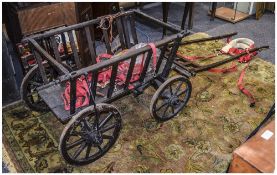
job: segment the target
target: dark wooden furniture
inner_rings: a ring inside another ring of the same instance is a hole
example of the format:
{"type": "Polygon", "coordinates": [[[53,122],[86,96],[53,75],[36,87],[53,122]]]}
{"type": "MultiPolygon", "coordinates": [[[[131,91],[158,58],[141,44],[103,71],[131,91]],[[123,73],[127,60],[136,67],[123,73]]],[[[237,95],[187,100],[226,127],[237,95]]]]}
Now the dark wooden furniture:
{"type": "Polygon", "coordinates": [[[275,168],[275,120],[274,120],[270,122],[270,123],[260,130],[251,138],[234,151],[233,155],[233,159],[230,165],[229,169],[229,173],[273,173],[275,168]],[[272,137],[269,134],[267,138],[265,132],[269,133],[273,133],[272,137]]]}
{"type": "Polygon", "coordinates": [[[41,6],[36,7],[31,7],[20,9],[17,12],[21,30],[22,31],[22,35],[26,36],[32,34],[55,28],[62,26],[72,25],[77,23],[77,21],[75,13],[75,4],[72,2],[68,3],[59,3],[45,4],[41,4],[41,6]]]}
{"type": "MultiPolygon", "coordinates": [[[[189,17],[188,22],[188,29],[192,29],[193,25],[194,6],[194,2],[185,2],[185,5],[182,19],[181,28],[183,30],[185,29],[185,25],[186,23],[187,17],[189,17]]],[[[163,19],[164,20],[162,21],[167,23],[168,19],[168,15],[170,4],[169,2],[162,2],[163,19]]],[[[166,30],[167,29],[163,28],[163,35],[166,35],[166,30]]]]}

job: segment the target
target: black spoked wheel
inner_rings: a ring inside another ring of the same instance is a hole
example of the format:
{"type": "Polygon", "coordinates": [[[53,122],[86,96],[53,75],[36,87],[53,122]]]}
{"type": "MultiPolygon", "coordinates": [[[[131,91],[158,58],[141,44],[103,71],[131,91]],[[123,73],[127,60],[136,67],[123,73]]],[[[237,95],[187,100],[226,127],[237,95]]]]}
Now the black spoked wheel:
{"type": "Polygon", "coordinates": [[[156,120],[161,121],[166,121],[176,116],[183,108],[187,103],[190,97],[192,89],[191,83],[190,82],[186,77],[182,76],[174,76],[163,83],[157,90],[152,98],[150,105],[150,112],[151,114],[156,120]]]}
{"type": "MultiPolygon", "coordinates": [[[[28,73],[25,76],[22,82],[20,89],[21,97],[22,99],[29,108],[36,111],[45,111],[49,110],[48,106],[45,104],[38,94],[37,89],[39,87],[43,85],[43,81],[37,64],[32,69],[30,69],[28,73]]],[[[58,75],[58,73],[46,63],[42,64],[44,65],[47,77],[48,80],[51,81],[57,77],[58,75]]]]}
{"type": "Polygon", "coordinates": [[[72,118],[66,126],[60,138],[60,151],[63,157],[69,164],[76,165],[85,165],[93,162],[103,156],[113,145],[116,141],[119,135],[121,128],[121,116],[118,110],[114,106],[106,104],[98,104],[96,107],[96,112],[93,106],[88,107],[84,109],[72,118]]]}

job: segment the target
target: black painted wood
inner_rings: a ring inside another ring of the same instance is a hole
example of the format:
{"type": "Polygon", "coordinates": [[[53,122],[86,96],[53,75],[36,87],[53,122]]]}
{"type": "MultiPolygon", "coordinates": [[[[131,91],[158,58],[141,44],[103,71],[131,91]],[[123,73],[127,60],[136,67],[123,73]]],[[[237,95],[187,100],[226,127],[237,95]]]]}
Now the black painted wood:
{"type": "Polygon", "coordinates": [[[70,41],[71,49],[73,53],[75,62],[77,66],[77,68],[81,69],[80,68],[82,67],[80,61],[78,54],[77,48],[75,42],[73,34],[73,31],[72,30],[68,32],[69,39],[70,41]]]}
{"type": "Polygon", "coordinates": [[[76,105],[75,107],[76,101],[76,83],[77,79],[76,78],[72,78],[70,81],[70,114],[74,114],[75,113],[76,105]]]}
{"type": "Polygon", "coordinates": [[[145,62],[143,63],[144,65],[143,64],[143,69],[140,75],[140,77],[139,81],[142,82],[143,82],[144,79],[146,75],[148,68],[149,65],[152,57],[152,50],[147,52],[147,57],[145,58],[145,62]]]}
{"type": "Polygon", "coordinates": [[[138,42],[136,30],[135,26],[137,26],[135,24],[134,15],[130,15],[129,18],[130,22],[131,32],[134,43],[134,44],[138,44],[138,42]]]}
{"type": "Polygon", "coordinates": [[[96,62],[96,55],[94,47],[94,41],[92,39],[90,29],[87,25],[87,27],[85,27],[85,31],[88,44],[88,46],[90,53],[92,61],[92,64],[95,64],[96,62]]]}
{"type": "Polygon", "coordinates": [[[132,77],[132,75],[134,68],[136,60],[136,57],[132,57],[130,63],[128,71],[126,78],[125,85],[124,83],[124,88],[127,89],[129,87],[130,81],[132,77]]]}
{"type": "Polygon", "coordinates": [[[123,30],[122,25],[121,18],[120,17],[116,18],[116,20],[117,28],[118,32],[121,45],[122,50],[123,49],[126,49],[126,45],[124,41],[125,41],[123,30]]]}
{"type": "Polygon", "coordinates": [[[45,69],[42,63],[42,59],[40,55],[36,50],[32,49],[33,52],[35,56],[36,60],[37,63],[39,68],[40,74],[43,80],[44,84],[47,84],[49,82],[46,75],[45,69]]]}
{"type": "Polygon", "coordinates": [[[108,54],[112,54],[110,40],[108,34],[108,29],[102,29],[105,43],[106,49],[108,54]]]}
{"type": "Polygon", "coordinates": [[[114,64],[112,67],[112,71],[110,81],[110,86],[108,90],[107,98],[110,98],[112,95],[114,90],[116,77],[117,75],[118,67],[118,63],[114,64]]]}
{"type": "Polygon", "coordinates": [[[61,63],[61,60],[60,55],[58,50],[58,46],[56,41],[55,36],[51,36],[50,39],[52,47],[54,54],[55,57],[58,62],[61,63]]]}
{"type": "Polygon", "coordinates": [[[155,72],[157,74],[159,72],[161,64],[164,58],[168,45],[164,45],[161,50],[161,52],[159,58],[158,58],[155,72]]]}

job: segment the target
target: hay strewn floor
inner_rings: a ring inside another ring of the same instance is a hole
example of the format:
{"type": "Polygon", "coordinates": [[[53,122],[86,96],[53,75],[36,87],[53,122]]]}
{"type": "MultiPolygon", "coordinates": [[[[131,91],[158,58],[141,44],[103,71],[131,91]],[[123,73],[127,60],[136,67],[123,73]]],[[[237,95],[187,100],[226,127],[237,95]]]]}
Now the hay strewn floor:
{"type": "MultiPolygon", "coordinates": [[[[21,105],[3,111],[3,142],[10,156],[19,172],[225,172],[230,161],[232,151],[239,146],[264,117],[274,101],[274,65],[257,58],[250,65],[244,80],[245,87],[253,93],[257,101],[255,108],[250,108],[247,98],[237,90],[236,84],[240,71],[226,74],[219,74],[206,72],[200,73],[195,77],[191,78],[193,89],[191,98],[187,106],[176,118],[164,123],[158,123],[150,117],[148,106],[155,90],[150,89],[142,95],[135,99],[131,95],[112,103],[119,108],[122,114],[123,128],[118,140],[114,146],[104,157],[89,165],[81,167],[74,167],[66,164],[62,159],[58,150],[58,141],[63,127],[50,112],[43,114],[27,110],[21,105]]],[[[221,47],[223,43],[219,42],[215,43],[210,42],[202,45],[193,45],[182,49],[190,49],[192,53],[208,53],[199,49],[221,47]]],[[[192,38],[208,36],[202,33],[192,36],[192,38]]],[[[206,64],[212,60],[201,61],[201,64],[206,64]]],[[[238,65],[239,70],[243,69],[244,65],[238,65]]]]}

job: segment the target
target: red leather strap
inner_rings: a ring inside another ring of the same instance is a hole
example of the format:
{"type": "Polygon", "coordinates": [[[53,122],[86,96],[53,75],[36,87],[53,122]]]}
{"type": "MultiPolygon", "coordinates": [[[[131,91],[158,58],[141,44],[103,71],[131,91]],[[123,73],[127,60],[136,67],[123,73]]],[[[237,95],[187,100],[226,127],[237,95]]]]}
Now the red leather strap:
{"type": "MultiPolygon", "coordinates": [[[[75,107],[77,108],[88,105],[89,103],[89,88],[84,76],[82,76],[76,80],[76,100],[75,107]]],[[[64,93],[63,92],[62,96],[64,103],[64,109],[66,110],[70,110],[70,83],[68,82],[67,81],[66,86],[64,93]]]]}
{"type": "Polygon", "coordinates": [[[250,62],[247,63],[247,64],[241,72],[240,76],[237,83],[237,86],[243,94],[244,94],[249,98],[250,106],[250,107],[254,107],[255,103],[256,102],[254,97],[250,92],[249,90],[245,89],[245,87],[243,85],[243,79],[245,75],[246,71],[246,70],[249,66],[250,62]]]}
{"type": "Polygon", "coordinates": [[[156,47],[154,43],[148,43],[148,44],[151,48],[152,49],[153,61],[153,69],[155,70],[156,69],[157,57],[157,51],[156,47]]]}
{"type": "Polygon", "coordinates": [[[237,65],[233,62],[232,61],[232,66],[228,68],[221,68],[223,69],[219,68],[213,68],[209,69],[209,72],[220,73],[226,73],[233,72],[237,71],[237,65]]]}

